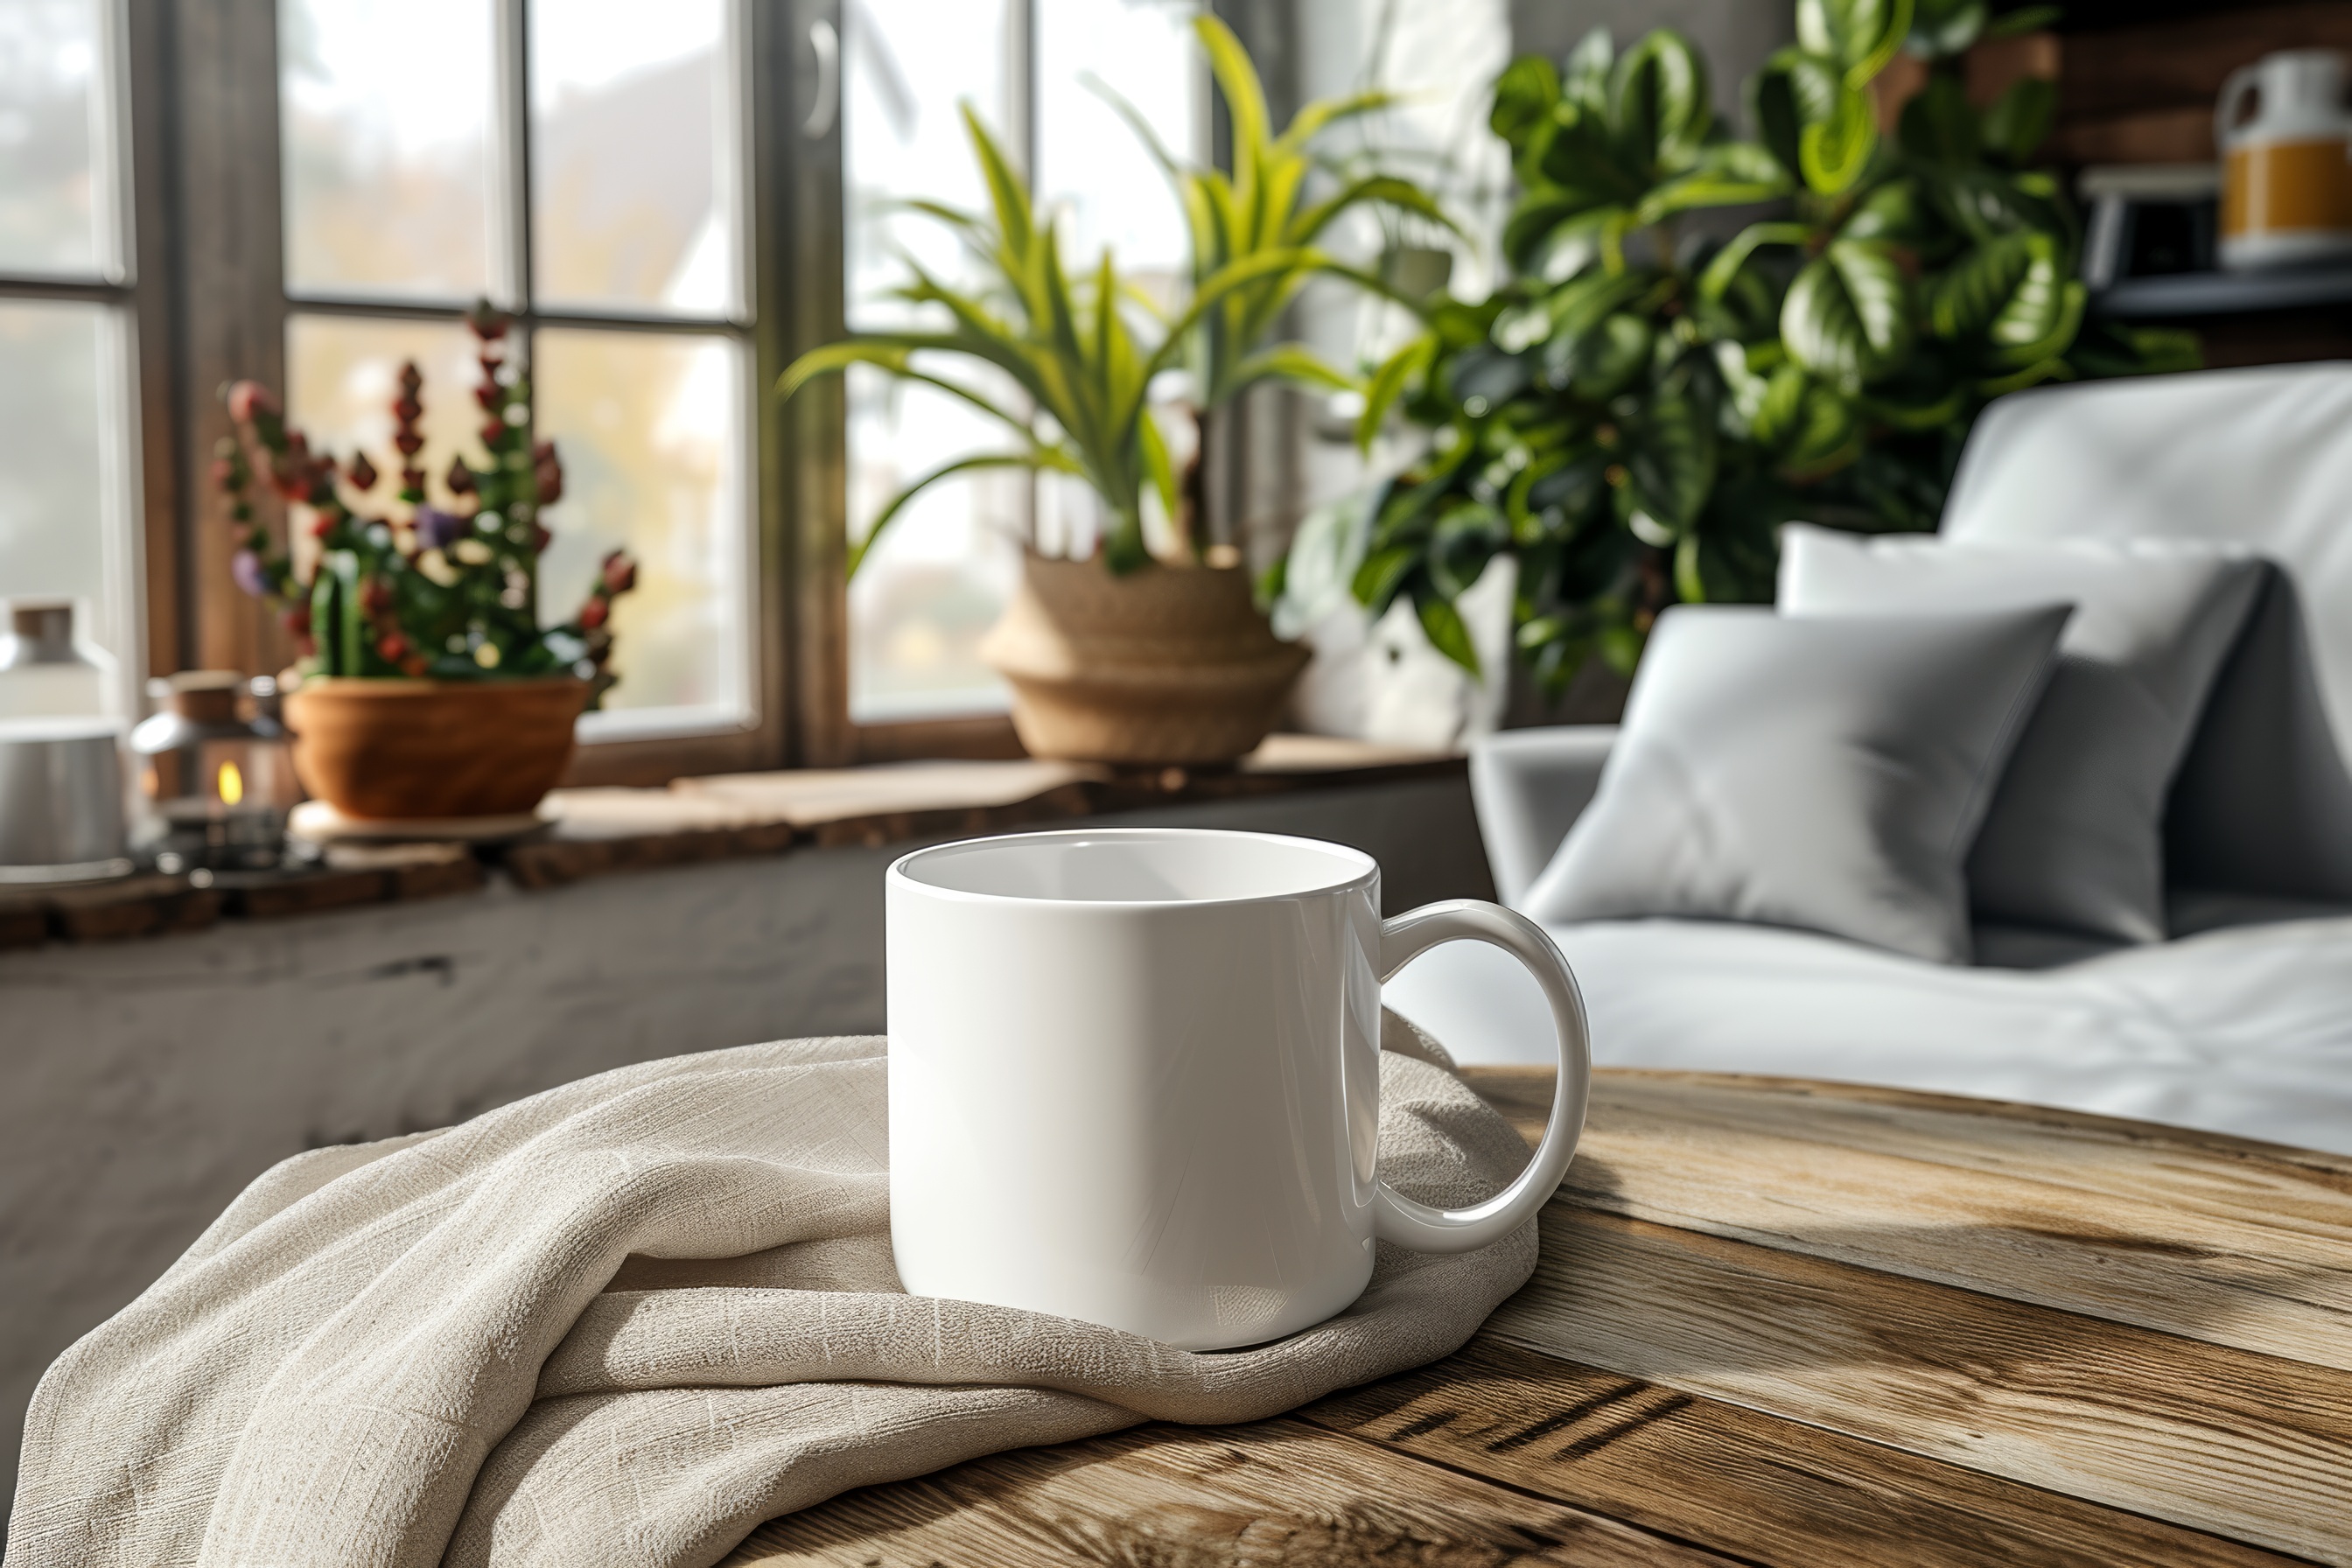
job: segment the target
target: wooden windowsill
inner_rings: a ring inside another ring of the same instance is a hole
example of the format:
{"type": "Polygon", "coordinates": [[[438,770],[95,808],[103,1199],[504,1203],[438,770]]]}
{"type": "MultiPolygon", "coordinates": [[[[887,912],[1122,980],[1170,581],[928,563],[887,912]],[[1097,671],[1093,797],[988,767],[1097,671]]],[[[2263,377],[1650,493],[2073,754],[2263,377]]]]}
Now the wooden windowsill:
{"type": "Polygon", "coordinates": [[[197,877],[148,875],[80,888],[0,890],[0,947],[126,939],[201,930],[226,919],[278,919],[476,890],[497,874],[527,891],[556,888],[600,876],[835,847],[868,847],[1003,832],[1151,807],[1462,775],[1463,757],[1307,735],[1277,735],[1230,769],[1127,769],[1032,760],[914,762],[849,768],[678,778],[665,787],[584,787],[553,791],[541,809],[549,825],[526,839],[481,849],[443,843],[334,847],[322,865],[300,869],[197,877]]]}

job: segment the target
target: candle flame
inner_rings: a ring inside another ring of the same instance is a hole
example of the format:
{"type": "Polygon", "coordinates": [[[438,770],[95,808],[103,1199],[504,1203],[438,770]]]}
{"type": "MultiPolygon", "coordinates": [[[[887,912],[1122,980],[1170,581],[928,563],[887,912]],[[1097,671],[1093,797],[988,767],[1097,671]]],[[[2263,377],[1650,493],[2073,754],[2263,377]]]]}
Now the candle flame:
{"type": "Polygon", "coordinates": [[[224,805],[234,806],[241,803],[244,793],[244,783],[240,771],[234,762],[224,762],[219,768],[217,778],[217,795],[224,805]]]}

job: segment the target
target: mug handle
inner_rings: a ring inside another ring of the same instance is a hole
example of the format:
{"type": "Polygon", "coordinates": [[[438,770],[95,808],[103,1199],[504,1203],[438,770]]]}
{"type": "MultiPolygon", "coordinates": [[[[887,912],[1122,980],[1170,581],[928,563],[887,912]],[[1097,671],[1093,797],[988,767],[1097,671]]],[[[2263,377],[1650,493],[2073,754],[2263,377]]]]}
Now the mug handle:
{"type": "Polygon", "coordinates": [[[1403,1196],[1382,1182],[1377,1184],[1373,1199],[1375,1236],[1420,1252],[1466,1252],[1493,1243],[1520,1226],[1556,1192],[1574,1154],[1585,1120],[1591,1077],[1590,1037],[1586,1011],[1574,975],[1556,944],[1539,926],[1521,914],[1487,901],[1463,900],[1428,905],[1387,921],[1381,928],[1378,976],[1383,984],[1411,960],[1441,942],[1466,938],[1485,942],[1508,951],[1525,965],[1543,990],[1554,1021],[1560,1063],[1548,1129],[1528,1166],[1502,1194],[1462,1209],[1440,1209],[1403,1196]]]}

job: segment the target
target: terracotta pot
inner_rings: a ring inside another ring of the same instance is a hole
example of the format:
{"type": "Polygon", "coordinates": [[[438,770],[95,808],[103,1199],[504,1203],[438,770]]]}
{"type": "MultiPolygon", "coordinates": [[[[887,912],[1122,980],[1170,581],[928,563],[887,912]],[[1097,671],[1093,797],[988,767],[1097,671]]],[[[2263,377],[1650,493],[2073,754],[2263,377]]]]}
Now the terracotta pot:
{"type": "Polygon", "coordinates": [[[1310,655],[1305,647],[1277,640],[1255,607],[1244,569],[1161,565],[1115,577],[1098,563],[1030,556],[1012,604],[982,644],[981,653],[1014,688],[1013,721],[1023,743],[1037,757],[1125,763],[1211,763],[1233,761],[1254,748],[1274,726],[1290,687],[1310,655]]]}
{"type": "Polygon", "coordinates": [[[568,678],[471,682],[313,677],[284,700],[296,769],[306,789],[348,816],[378,819],[456,818],[530,813],[564,771],[574,747],[574,723],[589,694],[586,683],[568,678]]]}

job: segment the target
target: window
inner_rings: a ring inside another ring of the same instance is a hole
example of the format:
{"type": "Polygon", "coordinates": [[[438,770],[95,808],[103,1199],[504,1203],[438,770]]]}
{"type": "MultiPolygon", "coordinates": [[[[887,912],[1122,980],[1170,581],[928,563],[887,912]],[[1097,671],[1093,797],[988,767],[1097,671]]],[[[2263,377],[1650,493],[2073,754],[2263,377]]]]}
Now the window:
{"type": "Polygon", "coordinates": [[[514,311],[535,392],[538,435],[555,440],[567,466],[564,498],[543,514],[555,537],[541,563],[541,597],[550,617],[566,616],[585,593],[602,554],[624,544],[641,561],[640,590],[615,605],[619,685],[583,724],[583,740],[693,735],[746,729],[757,721],[751,313],[748,294],[745,0],[279,0],[278,45],[288,395],[293,417],[334,451],[366,450],[387,474],[395,374],[412,357],[426,375],[424,468],[434,480],[473,439],[475,367],[459,313],[478,296],[514,311]]]}
{"type": "MultiPolygon", "coordinates": [[[[1041,202],[1059,214],[1066,253],[1077,267],[1110,246],[1123,269],[1165,279],[1169,297],[1187,254],[1182,221],[1163,175],[1100,90],[1124,97],[1181,157],[1206,153],[1205,76],[1191,35],[1188,0],[851,0],[844,15],[842,98],[845,315],[853,328],[881,329],[910,319],[888,291],[903,278],[902,254],[950,279],[963,271],[958,241],[943,226],[908,208],[917,199],[975,210],[986,202],[957,109],[968,101],[1030,171],[1041,202]]],[[[1058,549],[1071,541],[1071,498],[1017,471],[985,470],[929,490],[893,523],[848,590],[848,717],[858,724],[1003,710],[1007,694],[977,651],[1017,581],[1023,540],[1058,549]]],[[[861,536],[889,499],[913,479],[958,457],[1007,447],[999,427],[948,395],[857,369],[846,378],[847,514],[852,536],[861,536]]]]}
{"type": "Polygon", "coordinates": [[[144,664],[135,540],[135,422],[131,395],[133,343],[120,14],[111,0],[10,0],[0,7],[0,599],[72,601],[80,635],[121,672],[109,691],[118,718],[132,713],[130,681],[144,664]]]}
{"type": "Polygon", "coordinates": [[[840,557],[894,489],[934,464],[1002,439],[940,400],[857,379],[779,415],[768,391],[792,354],[888,316],[899,249],[958,268],[954,243],[903,208],[906,198],[980,199],[955,107],[968,99],[1032,172],[1076,258],[1109,245],[1130,273],[1174,275],[1185,254],[1181,223],[1158,169],[1087,78],[1130,101],[1169,147],[1199,158],[1210,148],[1209,87],[1188,27],[1200,0],[284,0],[171,8],[116,0],[0,0],[0,596],[74,598],[86,637],[119,662],[121,716],[136,716],[141,677],[198,665],[270,672],[292,655],[278,618],[236,591],[208,476],[223,383],[247,375],[278,386],[314,440],[389,473],[394,379],[405,358],[425,370],[428,475],[473,445],[475,368],[461,314],[483,295],[518,316],[515,351],[532,369],[541,435],[559,443],[568,477],[542,577],[550,614],[566,613],[604,550],[625,543],[642,562],[638,590],[617,605],[619,686],[583,730],[583,778],[655,783],[681,773],[1011,748],[1004,693],[976,651],[1017,579],[1022,542],[1082,547],[1089,511],[1072,493],[1002,474],[944,486],[905,518],[847,589],[840,557]]]}

